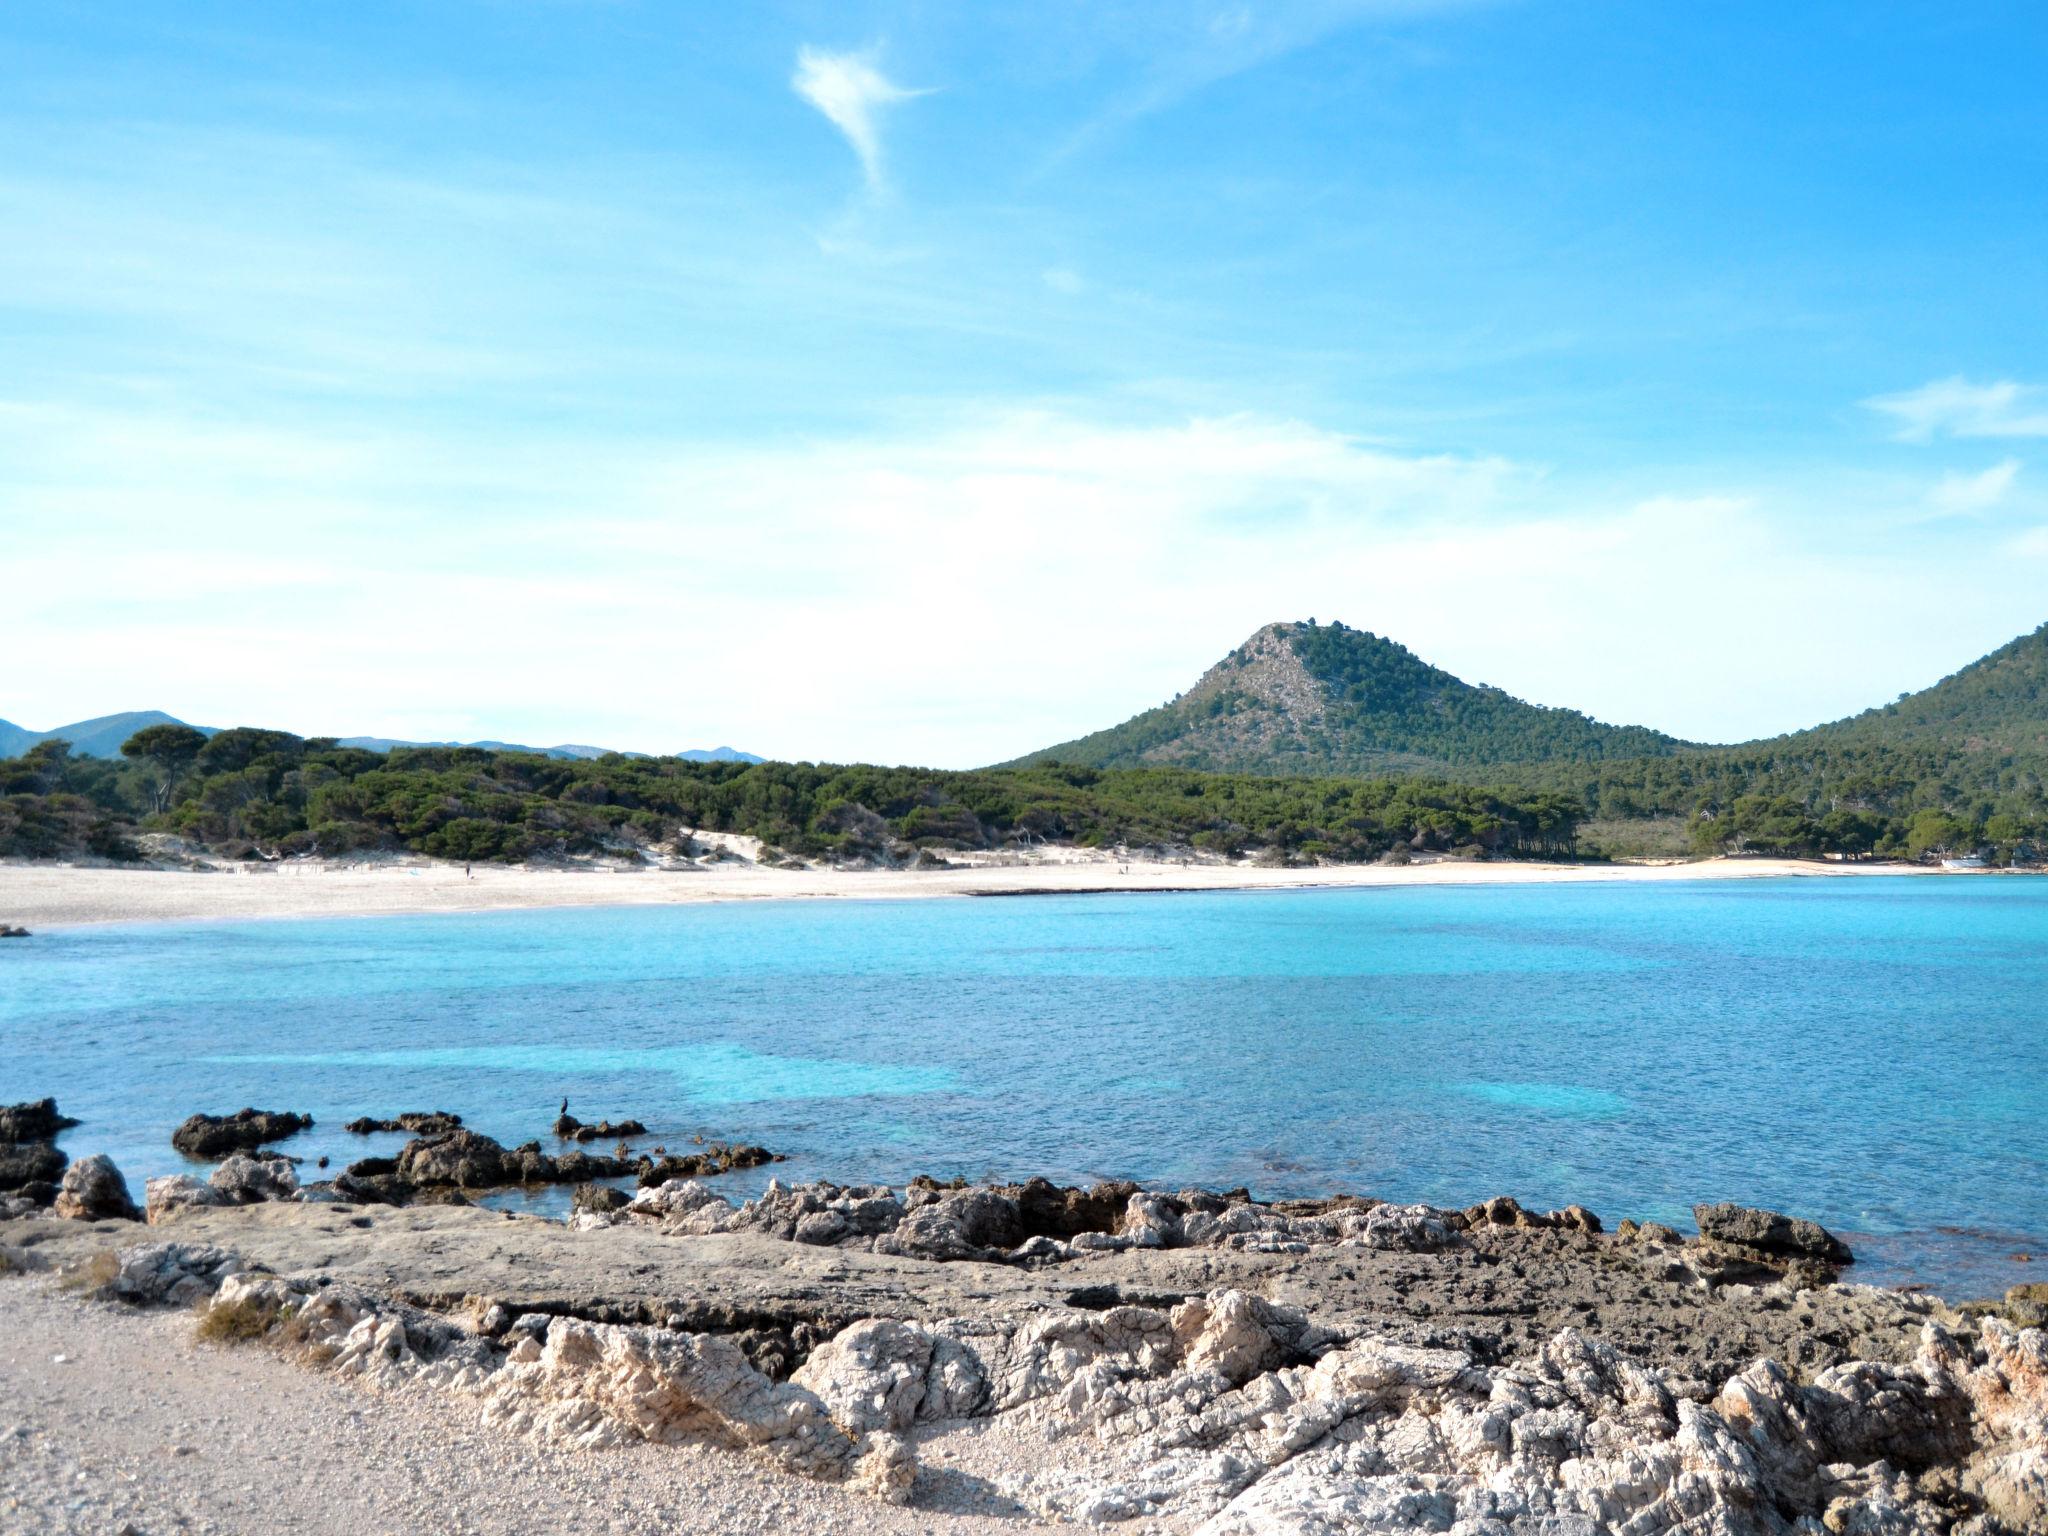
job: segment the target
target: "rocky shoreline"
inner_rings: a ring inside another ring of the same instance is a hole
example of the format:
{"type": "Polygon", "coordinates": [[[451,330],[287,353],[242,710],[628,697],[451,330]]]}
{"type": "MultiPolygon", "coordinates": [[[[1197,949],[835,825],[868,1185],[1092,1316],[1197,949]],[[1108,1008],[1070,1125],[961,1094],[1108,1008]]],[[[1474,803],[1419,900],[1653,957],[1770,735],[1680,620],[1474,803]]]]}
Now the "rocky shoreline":
{"type": "Polygon", "coordinates": [[[591,1451],[634,1441],[739,1446],[780,1471],[915,1505],[999,1424],[1006,1450],[974,1475],[989,1505],[1085,1522],[1138,1519],[1215,1536],[1384,1529],[1462,1532],[1933,1533],[2004,1536],[2048,1523],[2048,1343],[2021,1295],[1996,1312],[1838,1282],[1832,1236],[1767,1212],[1703,1208],[1701,1238],[1631,1224],[1609,1234],[1589,1212],[1530,1213],[1504,1199],[1457,1212],[1360,1200],[1262,1205],[1234,1193],[1014,1186],[780,1187],[737,1205],[693,1180],[664,1180],[612,1211],[581,1211],[566,1224],[453,1205],[379,1206],[277,1195],[263,1173],[286,1166],[240,1155],[221,1169],[248,1203],[153,1206],[151,1226],[27,1215],[0,1225],[11,1267],[46,1269],[113,1303],[196,1308],[204,1336],[262,1342],[315,1369],[385,1388],[425,1387],[506,1432],[591,1451]]]}
{"type": "MultiPolygon", "coordinates": [[[[778,1472],[916,1507],[1250,1536],[1381,1530],[1541,1536],[2016,1536],[2048,1527],[2048,1286],[2016,1287],[2002,1302],[1965,1305],[1843,1282],[1854,1255],[1819,1224],[1730,1204],[1697,1207],[1698,1235],[1496,1198],[1458,1211],[1358,1198],[1260,1203],[1246,1192],[918,1181],[903,1187],[771,1183],[753,1200],[728,1199],[665,1153],[635,1161],[503,1147],[437,1110],[367,1124],[419,1131],[391,1166],[310,1183],[259,1141],[301,1116],[255,1110],[188,1121],[180,1136],[236,1147],[205,1181],[184,1174],[149,1180],[142,1211],[104,1156],[68,1164],[53,1187],[40,1153],[69,1122],[47,1101],[0,1110],[15,1192],[0,1195],[0,1272],[45,1273],[102,1304],[194,1310],[201,1339],[266,1347],[309,1368],[381,1389],[433,1393],[495,1430],[559,1449],[706,1444],[741,1450],[778,1472]],[[466,1191],[614,1160],[638,1174],[638,1192],[586,1184],[566,1222],[469,1204],[466,1191]]],[[[764,1150],[714,1147],[688,1160],[709,1170],[764,1150]]]]}

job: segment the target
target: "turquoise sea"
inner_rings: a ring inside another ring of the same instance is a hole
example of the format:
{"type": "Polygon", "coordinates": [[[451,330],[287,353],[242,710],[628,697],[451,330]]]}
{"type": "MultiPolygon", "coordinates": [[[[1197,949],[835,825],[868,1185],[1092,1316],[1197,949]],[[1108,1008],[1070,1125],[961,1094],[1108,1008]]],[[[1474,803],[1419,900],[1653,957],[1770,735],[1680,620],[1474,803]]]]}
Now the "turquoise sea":
{"type": "MultiPolygon", "coordinates": [[[[188,1112],[254,1106],[313,1112],[318,1127],[280,1150],[341,1163],[403,1141],[341,1132],[352,1116],[445,1107],[507,1143],[543,1137],[563,1095],[583,1118],[638,1116],[673,1150],[695,1135],[758,1141],[790,1155],[781,1177],[898,1181],[915,1174],[1245,1186],[1261,1197],[1352,1191],[1459,1206],[1496,1193],[1688,1227],[1694,1201],[1730,1198],[1815,1217],[1851,1236],[1863,1278],[1975,1295],[2048,1274],[2048,880],[1871,878],[861,902],[811,901],[397,918],[107,926],[0,945],[0,1101],[51,1094],[86,1122],[63,1141],[73,1156],[110,1151],[132,1181],[185,1166],[167,1136],[188,1112]]],[[[728,1181],[737,1194],[765,1183],[765,1172],[728,1181]]]]}

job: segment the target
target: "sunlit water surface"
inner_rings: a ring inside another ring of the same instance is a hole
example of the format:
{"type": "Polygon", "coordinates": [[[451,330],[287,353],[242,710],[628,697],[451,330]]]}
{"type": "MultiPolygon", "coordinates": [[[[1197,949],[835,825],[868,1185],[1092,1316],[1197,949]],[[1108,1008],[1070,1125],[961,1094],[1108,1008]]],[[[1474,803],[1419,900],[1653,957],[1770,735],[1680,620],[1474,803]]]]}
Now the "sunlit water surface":
{"type": "MultiPolygon", "coordinates": [[[[340,1164],[403,1142],[341,1132],[353,1116],[446,1107],[505,1143],[543,1138],[564,1094],[583,1118],[638,1116],[673,1150],[696,1134],[761,1142],[789,1155],[781,1177],[897,1182],[918,1173],[1250,1187],[1261,1198],[1345,1190],[1459,1206],[1495,1193],[1689,1227],[1692,1202],[1726,1198],[1808,1214],[1852,1236],[1862,1279],[1927,1281],[1960,1296],[2048,1275],[2048,880],[1875,878],[882,902],[802,902],[81,929],[0,946],[0,1101],[51,1094],[86,1122],[63,1140],[73,1157],[108,1150],[132,1181],[187,1166],[167,1140],[185,1114],[251,1105],[312,1112],[318,1128],[279,1149],[340,1164]]],[[[757,1190],[767,1171],[724,1181],[735,1195],[757,1190]]]]}

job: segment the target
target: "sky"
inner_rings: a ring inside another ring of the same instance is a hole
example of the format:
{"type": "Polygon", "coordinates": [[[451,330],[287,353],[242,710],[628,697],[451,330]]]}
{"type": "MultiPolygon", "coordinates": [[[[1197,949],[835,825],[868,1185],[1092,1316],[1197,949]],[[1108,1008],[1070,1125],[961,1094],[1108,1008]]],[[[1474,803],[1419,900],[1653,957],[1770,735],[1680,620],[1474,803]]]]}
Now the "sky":
{"type": "Polygon", "coordinates": [[[1930,683],[2048,618],[2048,18],[2036,3],[1639,5],[1617,0],[684,4],[677,0],[359,0],[340,6],[45,1],[0,9],[0,716],[35,729],[127,708],[314,733],[587,742],[653,752],[726,743],[778,758],[980,765],[1110,725],[1173,695],[1265,622],[1314,616],[1385,634],[1468,680],[1698,740],[1745,740],[1845,715],[1930,683]]]}

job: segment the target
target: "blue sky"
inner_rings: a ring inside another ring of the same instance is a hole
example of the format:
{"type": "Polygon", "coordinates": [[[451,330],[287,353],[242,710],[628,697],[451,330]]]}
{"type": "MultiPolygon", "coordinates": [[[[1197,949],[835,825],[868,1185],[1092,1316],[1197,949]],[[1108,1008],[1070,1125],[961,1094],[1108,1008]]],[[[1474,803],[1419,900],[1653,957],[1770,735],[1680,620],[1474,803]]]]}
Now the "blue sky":
{"type": "Polygon", "coordinates": [[[0,714],[33,727],[127,707],[320,731],[583,740],[654,750],[726,740],[775,755],[974,764],[1113,722],[1172,693],[1264,621],[1316,614],[1390,634],[1468,678],[1708,740],[1764,735],[1881,702],[2048,618],[2048,56],[2048,17],[2026,5],[1407,3],[715,6],[534,0],[262,7],[183,1],[0,10],[0,652],[14,658],[0,714]]]}

